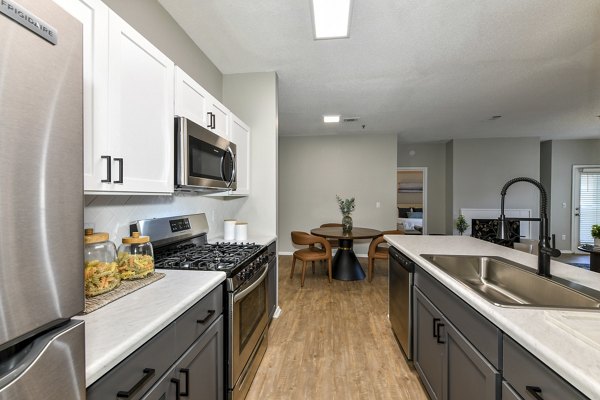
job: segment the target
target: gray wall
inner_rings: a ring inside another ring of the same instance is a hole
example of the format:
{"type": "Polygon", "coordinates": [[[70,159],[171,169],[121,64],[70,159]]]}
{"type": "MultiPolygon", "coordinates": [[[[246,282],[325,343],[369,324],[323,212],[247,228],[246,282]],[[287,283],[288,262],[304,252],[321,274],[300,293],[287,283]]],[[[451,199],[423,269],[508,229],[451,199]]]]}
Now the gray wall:
{"type": "MultiPolygon", "coordinates": [[[[500,191],[503,185],[510,179],[522,176],[540,180],[540,138],[498,138],[496,139],[457,139],[453,141],[452,177],[453,181],[452,208],[452,220],[457,219],[460,208],[500,208],[500,191]]],[[[531,209],[533,217],[539,215],[539,191],[532,185],[525,183],[517,183],[508,190],[505,204],[506,208],[521,209],[531,209]]],[[[533,223],[532,228],[532,237],[538,237],[538,224],[533,223]]]]}
{"type": "MultiPolygon", "coordinates": [[[[556,234],[556,247],[563,250],[571,250],[571,232],[572,186],[572,175],[573,165],[596,165],[600,164],[600,139],[592,139],[588,140],[556,140],[544,145],[551,146],[551,219],[550,232],[556,234]],[[565,240],[562,239],[562,235],[565,235],[565,240]],[[566,207],[562,208],[564,202],[566,207]]],[[[546,160],[549,157],[545,155],[546,160]]]]}
{"type": "MultiPolygon", "coordinates": [[[[308,231],[327,222],[341,222],[342,217],[335,199],[337,193],[343,198],[356,197],[356,211],[352,214],[354,226],[367,227],[384,230],[396,228],[396,197],[397,139],[395,135],[359,136],[334,136],[319,137],[279,137],[279,244],[281,252],[292,252],[297,249],[291,242],[290,233],[294,230],[308,231]],[[380,202],[381,207],[376,209],[376,202],[380,202]]],[[[355,253],[366,255],[369,241],[355,242],[355,253]]]]}
{"type": "Polygon", "coordinates": [[[103,0],[108,6],[158,48],[215,97],[220,100],[222,99],[222,74],[216,67],[156,0],[103,0]]]}
{"type": "Polygon", "coordinates": [[[230,110],[250,126],[251,155],[250,196],[245,198],[227,201],[229,207],[231,203],[240,207],[234,217],[239,220],[244,220],[248,222],[249,234],[253,232],[277,235],[277,180],[278,160],[277,91],[277,75],[273,71],[264,73],[255,73],[224,75],[223,82],[223,97],[224,102],[230,110]]]}
{"type": "Polygon", "coordinates": [[[426,221],[428,234],[436,233],[441,234],[445,233],[446,197],[446,143],[403,144],[398,142],[397,161],[397,167],[427,167],[427,217],[426,221]],[[414,152],[413,156],[409,153],[414,152]]]}

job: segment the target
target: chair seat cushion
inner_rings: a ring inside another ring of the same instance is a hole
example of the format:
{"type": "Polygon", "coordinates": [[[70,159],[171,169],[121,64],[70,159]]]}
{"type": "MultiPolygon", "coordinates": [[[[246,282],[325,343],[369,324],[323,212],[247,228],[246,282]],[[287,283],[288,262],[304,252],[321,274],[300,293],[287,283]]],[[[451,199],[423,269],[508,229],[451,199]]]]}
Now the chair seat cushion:
{"type": "Polygon", "coordinates": [[[307,248],[298,250],[294,252],[294,256],[298,259],[308,261],[325,259],[327,258],[327,254],[325,250],[322,250],[315,247],[310,247],[312,248],[307,248]]]}

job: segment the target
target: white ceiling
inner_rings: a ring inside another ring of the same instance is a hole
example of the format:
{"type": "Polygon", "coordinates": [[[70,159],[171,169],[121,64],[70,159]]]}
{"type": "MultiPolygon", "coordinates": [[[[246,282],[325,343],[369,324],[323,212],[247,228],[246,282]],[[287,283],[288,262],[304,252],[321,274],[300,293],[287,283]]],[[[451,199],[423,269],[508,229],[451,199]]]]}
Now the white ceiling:
{"type": "Polygon", "coordinates": [[[279,77],[279,134],[283,136],[335,134],[339,133],[378,134],[397,133],[402,142],[421,142],[445,140],[452,138],[513,137],[535,136],[544,139],[600,138],[600,0],[354,0],[349,39],[314,41],[309,0],[158,0],[223,74],[276,71],[279,77]],[[324,126],[322,114],[340,114],[344,117],[360,117],[359,121],[324,126]],[[502,115],[501,119],[489,120],[493,115],[502,115]]]}

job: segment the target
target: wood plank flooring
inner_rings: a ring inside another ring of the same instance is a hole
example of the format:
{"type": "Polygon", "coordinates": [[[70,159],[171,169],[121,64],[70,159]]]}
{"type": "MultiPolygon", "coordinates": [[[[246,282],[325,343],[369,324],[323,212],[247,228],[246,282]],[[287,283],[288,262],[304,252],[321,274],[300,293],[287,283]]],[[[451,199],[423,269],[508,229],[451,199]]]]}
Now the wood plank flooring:
{"type": "MultiPolygon", "coordinates": [[[[283,312],[280,317],[272,322],[269,335],[269,346],[249,392],[247,400],[312,399],[362,400],[366,399],[413,400],[428,399],[413,367],[408,365],[392,333],[387,315],[387,262],[378,260],[375,268],[374,279],[370,284],[367,280],[351,282],[333,280],[329,285],[324,267],[318,265],[315,275],[308,267],[304,288],[300,289],[300,270],[297,263],[293,279],[289,278],[292,256],[279,256],[279,302],[283,312]]],[[[366,259],[361,259],[361,263],[366,271],[366,259]]]]}

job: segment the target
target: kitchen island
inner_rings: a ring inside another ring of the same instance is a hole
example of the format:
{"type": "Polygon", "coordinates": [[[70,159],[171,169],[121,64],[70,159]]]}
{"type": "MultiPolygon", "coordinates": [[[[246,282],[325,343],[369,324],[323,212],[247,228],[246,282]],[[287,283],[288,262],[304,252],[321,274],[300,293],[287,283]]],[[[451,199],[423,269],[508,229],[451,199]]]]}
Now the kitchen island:
{"type": "MultiPolygon", "coordinates": [[[[581,392],[592,399],[600,398],[600,383],[596,378],[600,372],[600,336],[590,333],[589,326],[600,326],[600,311],[584,311],[499,307],[488,302],[473,291],[448,275],[420,255],[423,254],[478,255],[502,257],[536,270],[537,262],[536,256],[469,237],[455,236],[422,236],[391,235],[384,237],[388,242],[416,262],[420,267],[475,310],[581,392]]],[[[600,275],[553,260],[551,264],[551,274],[577,283],[600,291],[600,275]]]]}

